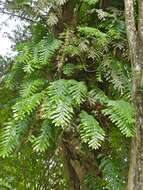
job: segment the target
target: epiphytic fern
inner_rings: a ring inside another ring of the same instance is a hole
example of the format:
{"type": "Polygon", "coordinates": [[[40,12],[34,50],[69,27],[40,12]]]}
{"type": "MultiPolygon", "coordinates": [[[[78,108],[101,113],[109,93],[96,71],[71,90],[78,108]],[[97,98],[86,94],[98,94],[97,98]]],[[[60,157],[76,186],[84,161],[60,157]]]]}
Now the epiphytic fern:
{"type": "Polygon", "coordinates": [[[90,5],[94,5],[98,2],[100,1],[98,0],[84,0],[84,2],[90,5]]]}
{"type": "Polygon", "coordinates": [[[10,121],[6,123],[6,125],[2,131],[1,130],[0,137],[1,142],[0,145],[0,155],[4,157],[9,155],[18,143],[19,141],[20,135],[22,135],[22,134],[26,129],[28,125],[28,120],[24,119],[23,121],[18,122],[11,119],[10,121]]]}
{"type": "Polygon", "coordinates": [[[25,82],[21,85],[20,93],[21,97],[25,98],[29,97],[39,91],[39,89],[41,89],[44,85],[46,82],[45,80],[40,79],[36,79],[34,80],[29,80],[25,82]]]}
{"type": "Polygon", "coordinates": [[[61,44],[61,41],[53,37],[52,34],[50,34],[45,38],[43,39],[37,44],[31,42],[30,44],[28,43],[21,45],[21,53],[17,56],[16,61],[24,64],[23,69],[26,73],[32,73],[35,69],[39,69],[46,65],[48,65],[52,62],[51,61],[55,54],[55,51],[58,50],[61,44]]]}
{"type": "Polygon", "coordinates": [[[53,123],[57,126],[61,126],[63,127],[68,125],[70,124],[74,111],[73,113],[73,108],[77,106],[78,106],[85,101],[87,93],[87,89],[84,83],[73,80],[61,80],[63,79],[51,83],[51,84],[48,88],[48,90],[47,95],[48,93],[47,103],[45,103],[45,115],[46,119],[47,117],[51,119],[53,123]]]}
{"type": "Polygon", "coordinates": [[[32,53],[33,47],[32,49],[32,44],[27,43],[24,43],[20,44],[17,48],[19,52],[19,53],[16,57],[15,61],[17,62],[24,63],[24,64],[28,63],[31,58],[32,58],[32,55],[33,51],[32,53]]]}
{"type": "Polygon", "coordinates": [[[16,102],[16,103],[13,107],[13,116],[15,120],[23,120],[25,117],[30,115],[36,108],[40,103],[42,100],[44,96],[44,92],[40,92],[42,93],[37,93],[27,98],[21,99],[21,100],[16,102]]]}
{"type": "Polygon", "coordinates": [[[16,87],[17,83],[18,85],[23,76],[23,63],[14,63],[11,69],[11,72],[8,73],[5,78],[5,83],[7,88],[12,89],[15,87],[16,87]]]}
{"type": "Polygon", "coordinates": [[[101,112],[104,114],[104,115],[109,117],[112,122],[116,125],[125,136],[129,137],[133,136],[134,132],[134,116],[133,109],[130,103],[127,102],[123,100],[118,100],[114,101],[108,101],[108,107],[101,112]]]}
{"type": "Polygon", "coordinates": [[[1,140],[0,149],[1,155],[5,157],[6,155],[7,157],[10,152],[11,154],[11,152],[15,147],[17,143],[17,139],[18,140],[17,138],[16,125],[12,123],[14,122],[9,122],[5,125],[7,126],[5,127],[3,132],[2,130],[1,136],[2,142],[1,140]]]}
{"type": "Polygon", "coordinates": [[[69,0],[59,0],[55,2],[58,4],[59,5],[63,5],[69,0]]]}
{"type": "Polygon", "coordinates": [[[99,45],[103,45],[101,46],[106,45],[107,45],[108,41],[108,36],[104,33],[97,29],[92,27],[79,27],[78,29],[80,33],[84,35],[88,38],[96,38],[97,40],[97,44],[99,45]]]}
{"type": "Polygon", "coordinates": [[[49,145],[49,134],[50,122],[48,120],[44,120],[41,127],[41,133],[38,137],[34,139],[34,143],[33,147],[34,145],[34,150],[38,151],[42,151],[41,152],[46,150],[49,145]]]}
{"type": "Polygon", "coordinates": [[[64,38],[64,42],[61,49],[59,53],[58,60],[58,71],[61,71],[62,67],[63,68],[65,60],[66,60],[66,51],[65,51],[68,46],[70,45],[70,41],[72,37],[73,33],[74,32],[70,29],[68,29],[63,33],[61,34],[61,38],[64,38]]]}
{"type": "Polygon", "coordinates": [[[84,82],[78,82],[74,80],[70,80],[69,83],[70,84],[72,85],[69,87],[69,92],[75,104],[79,105],[83,102],[84,102],[87,95],[87,88],[84,82]]]}
{"type": "Polygon", "coordinates": [[[101,145],[101,143],[104,139],[105,133],[103,129],[101,128],[99,123],[93,116],[88,114],[87,112],[83,111],[82,111],[80,115],[80,134],[82,141],[88,144],[88,146],[92,148],[92,149],[96,149],[100,147],[101,145]]]}
{"type": "Polygon", "coordinates": [[[69,125],[70,124],[74,111],[73,113],[73,109],[69,101],[69,104],[68,102],[64,102],[61,100],[60,100],[52,107],[51,114],[51,118],[52,122],[56,125],[54,126],[60,126],[65,127],[69,125]]]}
{"type": "Polygon", "coordinates": [[[62,80],[59,80],[52,82],[50,86],[48,88],[48,95],[50,99],[50,102],[60,100],[58,99],[63,99],[67,96],[68,92],[68,84],[66,80],[60,79],[62,80]]]}
{"type": "Polygon", "coordinates": [[[102,80],[104,77],[104,80],[108,81],[111,85],[112,83],[113,88],[121,94],[130,93],[130,77],[127,73],[127,68],[125,68],[124,64],[121,60],[114,57],[113,55],[108,54],[105,56],[103,56],[103,61],[102,59],[101,63],[97,69],[97,72],[100,72],[101,77],[102,75],[102,80]]]}
{"type": "Polygon", "coordinates": [[[103,91],[96,87],[97,88],[95,88],[89,92],[88,97],[89,103],[94,104],[96,103],[107,104],[107,103],[109,100],[109,99],[105,94],[103,91]]]}
{"type": "Polygon", "coordinates": [[[116,163],[114,159],[111,159],[113,158],[109,156],[105,156],[101,158],[100,169],[102,171],[103,177],[105,181],[105,183],[104,187],[110,190],[124,190],[125,188],[125,180],[123,175],[122,174],[120,166],[118,163],[116,163]]]}
{"type": "Polygon", "coordinates": [[[41,40],[41,42],[39,42],[38,47],[38,51],[39,61],[41,65],[49,64],[52,58],[55,54],[56,50],[59,49],[60,45],[61,45],[61,41],[59,40],[58,40],[51,35],[49,33],[49,36],[45,39],[41,40]]]}

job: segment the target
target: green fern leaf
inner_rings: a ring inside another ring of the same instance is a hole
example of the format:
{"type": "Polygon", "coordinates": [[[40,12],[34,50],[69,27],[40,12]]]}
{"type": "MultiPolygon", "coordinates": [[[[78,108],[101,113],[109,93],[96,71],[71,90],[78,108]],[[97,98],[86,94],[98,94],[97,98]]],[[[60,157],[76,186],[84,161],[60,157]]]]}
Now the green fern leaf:
{"type": "Polygon", "coordinates": [[[48,88],[47,95],[48,95],[47,102],[46,104],[45,102],[45,113],[44,118],[48,118],[52,120],[52,121],[56,126],[60,126],[65,127],[69,125],[72,119],[74,113],[73,110],[74,107],[80,106],[81,103],[85,101],[87,93],[87,89],[84,83],[73,80],[66,80],[63,79],[59,80],[52,82],[48,88]]]}
{"type": "Polygon", "coordinates": [[[98,149],[101,145],[101,143],[104,139],[105,133],[104,131],[100,126],[97,120],[91,115],[90,115],[84,111],[82,111],[80,115],[80,135],[83,142],[89,144],[87,145],[93,149],[98,149]]]}
{"type": "Polygon", "coordinates": [[[98,88],[94,88],[94,89],[90,91],[88,97],[88,101],[92,104],[100,103],[104,105],[104,104],[108,104],[106,103],[110,100],[109,99],[105,94],[103,91],[98,88]]]}
{"type": "Polygon", "coordinates": [[[63,99],[67,96],[68,92],[68,84],[66,80],[62,79],[60,80],[59,80],[52,82],[50,86],[48,88],[48,95],[50,99],[50,102],[55,101],[55,102],[59,100],[59,99],[63,99]]]}
{"type": "Polygon", "coordinates": [[[103,60],[101,64],[98,69],[102,70],[102,71],[104,74],[104,78],[112,84],[115,90],[116,90],[120,93],[123,94],[123,93],[126,89],[127,86],[129,86],[129,80],[125,74],[125,70],[122,65],[124,64],[117,59],[118,58],[113,57],[113,55],[106,55],[103,60]]]}
{"type": "Polygon", "coordinates": [[[84,2],[90,5],[94,5],[100,1],[98,0],[84,0],[84,2]]]}
{"type": "Polygon", "coordinates": [[[18,62],[26,64],[32,59],[32,48],[31,44],[27,44],[23,43],[24,44],[20,44],[22,45],[18,48],[19,52],[18,57],[17,55],[16,59],[17,64],[18,62]]]}
{"type": "Polygon", "coordinates": [[[34,145],[33,143],[34,150],[39,151],[41,152],[46,150],[49,145],[49,133],[48,135],[49,131],[49,120],[44,120],[44,121],[41,127],[41,133],[38,137],[34,139],[34,145]]]}
{"type": "Polygon", "coordinates": [[[28,124],[28,120],[25,120],[18,122],[11,120],[4,125],[6,125],[2,131],[1,130],[0,139],[0,156],[5,157],[7,157],[9,155],[19,142],[19,138],[25,130],[27,128],[28,124]]]}
{"type": "Polygon", "coordinates": [[[63,71],[64,75],[68,76],[72,76],[72,75],[74,72],[76,68],[76,66],[74,64],[70,63],[66,64],[63,66],[63,71]]]}
{"type": "Polygon", "coordinates": [[[45,65],[50,63],[51,60],[55,54],[56,50],[58,50],[61,44],[61,41],[56,39],[51,35],[49,33],[49,36],[45,39],[41,40],[41,42],[39,42],[38,47],[38,51],[39,61],[41,65],[45,65]]]}
{"type": "Polygon", "coordinates": [[[56,15],[56,13],[55,15],[52,11],[48,16],[47,23],[49,26],[53,26],[57,24],[58,22],[58,17],[56,15]]]}
{"type": "Polygon", "coordinates": [[[107,44],[108,42],[108,36],[104,33],[97,29],[92,27],[78,27],[78,31],[82,34],[84,35],[88,38],[95,38],[93,37],[97,38],[98,42],[98,44],[102,45],[102,46],[107,44]]]}
{"type": "Polygon", "coordinates": [[[55,125],[56,126],[60,126],[64,128],[65,127],[69,125],[70,124],[74,111],[73,113],[73,108],[70,106],[72,105],[67,103],[69,102],[64,102],[60,100],[59,101],[54,107],[53,105],[53,111],[51,111],[51,117],[52,121],[55,125]]]}
{"type": "Polygon", "coordinates": [[[109,101],[108,103],[108,107],[106,109],[102,110],[102,113],[110,118],[110,119],[120,130],[126,137],[132,137],[134,133],[134,114],[133,109],[130,103],[127,102],[123,100],[118,100],[114,101],[109,101]]]}
{"type": "Polygon", "coordinates": [[[125,188],[125,184],[126,186],[124,176],[122,174],[121,169],[118,163],[114,163],[116,162],[109,156],[107,157],[104,156],[101,160],[100,167],[101,172],[102,170],[103,176],[103,177],[106,182],[105,188],[106,188],[110,190],[124,190],[125,188]]]}
{"type": "Polygon", "coordinates": [[[17,131],[16,131],[17,129],[16,124],[15,126],[12,122],[8,122],[6,125],[6,127],[5,127],[3,132],[1,134],[1,138],[0,151],[0,155],[4,157],[8,156],[15,147],[17,144],[18,137],[17,135],[17,131]]]}
{"type": "Polygon", "coordinates": [[[46,81],[41,79],[37,79],[35,80],[30,80],[29,82],[29,80],[25,82],[21,85],[21,88],[20,93],[21,97],[26,98],[32,95],[38,91],[45,83],[46,81]]]}
{"type": "Polygon", "coordinates": [[[47,91],[48,96],[47,101],[45,104],[45,114],[44,118],[48,118],[51,119],[52,123],[54,123],[56,127],[57,126],[65,127],[65,126],[69,125],[70,122],[72,118],[73,114],[73,109],[71,104],[71,100],[68,96],[68,81],[66,80],[62,80],[62,79],[51,83],[51,84],[48,88],[48,93],[47,91]]]}
{"type": "Polygon", "coordinates": [[[16,63],[18,62],[14,63],[12,67],[11,72],[10,72],[6,75],[5,82],[7,88],[12,89],[18,84],[19,84],[20,81],[23,76],[23,64],[21,63],[16,63]]]}
{"type": "Polygon", "coordinates": [[[37,93],[27,98],[23,99],[22,99],[16,103],[13,107],[13,116],[15,120],[22,120],[27,116],[31,114],[41,102],[44,96],[44,92],[40,92],[42,93],[37,93]]]}
{"type": "Polygon", "coordinates": [[[85,82],[78,82],[74,80],[70,80],[69,83],[70,84],[72,85],[69,87],[69,91],[70,95],[75,103],[78,105],[79,105],[83,102],[85,101],[87,94],[87,88],[85,84],[83,83],[85,82]]]}

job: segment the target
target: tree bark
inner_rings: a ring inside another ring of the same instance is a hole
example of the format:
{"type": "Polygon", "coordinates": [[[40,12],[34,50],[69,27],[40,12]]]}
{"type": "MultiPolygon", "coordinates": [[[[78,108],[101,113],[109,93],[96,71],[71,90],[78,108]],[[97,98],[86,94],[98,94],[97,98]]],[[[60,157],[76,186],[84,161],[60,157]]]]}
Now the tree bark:
{"type": "Polygon", "coordinates": [[[127,189],[130,190],[143,190],[143,95],[141,91],[142,86],[143,72],[143,30],[143,4],[142,0],[139,1],[139,14],[138,29],[136,26],[134,16],[134,7],[133,0],[124,0],[125,6],[126,25],[127,29],[127,34],[130,52],[132,65],[132,98],[135,110],[135,128],[136,132],[131,144],[131,149],[130,162],[128,178],[128,184],[127,189]]]}
{"type": "Polygon", "coordinates": [[[112,2],[112,0],[101,0],[100,4],[100,8],[102,8],[104,10],[109,7],[111,6],[112,2]]]}
{"type": "Polygon", "coordinates": [[[66,176],[67,178],[68,186],[69,190],[80,190],[80,182],[79,177],[76,171],[71,162],[73,159],[72,157],[74,156],[71,150],[69,150],[73,147],[68,147],[66,142],[63,141],[61,148],[62,152],[63,159],[63,163],[65,171],[66,176]]]}
{"type": "MultiPolygon", "coordinates": [[[[66,135],[63,135],[63,139],[61,143],[61,154],[63,162],[65,177],[67,178],[68,188],[70,190],[80,190],[80,181],[79,176],[77,172],[75,167],[73,166],[72,162],[76,161],[77,157],[76,159],[75,156],[73,152],[74,147],[70,145],[72,144],[70,142],[69,144],[66,138],[66,135]]],[[[59,36],[60,33],[64,32],[65,29],[72,26],[74,23],[74,16],[75,0],[71,1],[67,1],[67,3],[62,7],[62,11],[60,19],[58,25],[55,26],[53,30],[55,36],[59,36]]],[[[60,72],[60,67],[62,67],[62,65],[60,66],[59,64],[58,69],[60,72]]],[[[59,71],[59,75],[60,77],[60,73],[59,71]]],[[[68,134],[67,135],[68,137],[68,134]]]]}
{"type": "Polygon", "coordinates": [[[61,153],[63,161],[64,169],[68,184],[68,190],[82,190],[83,188],[83,182],[87,174],[91,173],[95,174],[97,170],[97,166],[95,163],[95,157],[94,153],[90,151],[84,152],[82,150],[81,146],[78,141],[77,138],[72,131],[66,131],[63,135],[63,139],[61,143],[61,153]]]}

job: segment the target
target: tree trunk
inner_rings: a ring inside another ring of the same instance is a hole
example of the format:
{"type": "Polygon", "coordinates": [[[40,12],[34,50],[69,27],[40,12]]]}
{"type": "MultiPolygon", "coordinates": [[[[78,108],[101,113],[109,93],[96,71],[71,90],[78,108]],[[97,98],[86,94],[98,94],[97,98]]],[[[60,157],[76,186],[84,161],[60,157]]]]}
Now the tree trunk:
{"type": "MultiPolygon", "coordinates": [[[[64,168],[65,177],[67,178],[68,185],[68,189],[71,190],[80,190],[80,180],[78,175],[76,171],[71,162],[75,159],[76,161],[76,159],[72,157],[74,157],[72,147],[70,147],[71,145],[66,142],[65,141],[64,134],[63,136],[63,140],[61,144],[61,154],[63,162],[64,168]]],[[[61,11],[61,16],[57,25],[53,27],[53,32],[55,36],[59,36],[66,28],[71,27],[74,23],[74,10],[76,2],[75,0],[71,1],[66,1],[68,2],[64,4],[61,11]]],[[[60,76],[60,71],[59,73],[59,78],[60,76]]],[[[59,65],[58,67],[60,67],[59,65]]]]}
{"type": "Polygon", "coordinates": [[[126,19],[127,33],[132,65],[132,94],[133,102],[135,110],[135,129],[136,131],[134,139],[132,140],[131,149],[130,162],[128,180],[128,184],[127,189],[130,190],[143,190],[143,95],[141,91],[143,80],[142,82],[143,76],[143,41],[142,43],[143,35],[143,31],[142,33],[143,27],[142,28],[143,22],[143,4],[142,0],[139,1],[139,16],[138,29],[136,26],[134,18],[134,7],[133,0],[124,0],[125,4],[125,13],[126,19]]]}
{"type": "Polygon", "coordinates": [[[65,171],[65,175],[67,179],[68,185],[68,190],[82,190],[83,188],[82,189],[83,182],[87,174],[96,173],[96,170],[97,166],[95,163],[95,156],[92,151],[83,152],[81,146],[79,142],[72,131],[66,131],[63,135],[63,139],[61,145],[61,154],[63,159],[63,163],[65,171]]]}
{"type": "Polygon", "coordinates": [[[100,8],[104,10],[109,7],[111,6],[112,2],[112,0],[101,0],[100,4],[100,8]]]}
{"type": "Polygon", "coordinates": [[[62,152],[63,159],[63,163],[65,172],[65,176],[67,177],[68,187],[69,190],[80,190],[80,182],[78,174],[76,172],[75,168],[73,166],[71,161],[73,160],[72,156],[73,157],[72,153],[73,154],[70,149],[73,147],[69,147],[66,145],[68,144],[63,141],[61,148],[62,152]]]}

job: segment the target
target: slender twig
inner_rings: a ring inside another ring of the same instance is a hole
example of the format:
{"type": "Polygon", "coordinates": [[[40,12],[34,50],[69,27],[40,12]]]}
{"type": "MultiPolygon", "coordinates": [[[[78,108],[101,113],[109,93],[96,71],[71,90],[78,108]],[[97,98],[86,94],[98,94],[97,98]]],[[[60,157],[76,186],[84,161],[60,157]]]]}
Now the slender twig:
{"type": "Polygon", "coordinates": [[[2,8],[0,8],[0,14],[4,14],[9,15],[12,17],[18,17],[19,19],[31,22],[34,22],[34,20],[30,18],[24,17],[26,16],[15,14],[17,13],[12,13],[7,11],[2,8]]]}

